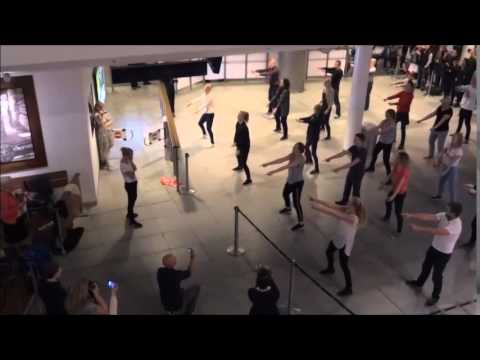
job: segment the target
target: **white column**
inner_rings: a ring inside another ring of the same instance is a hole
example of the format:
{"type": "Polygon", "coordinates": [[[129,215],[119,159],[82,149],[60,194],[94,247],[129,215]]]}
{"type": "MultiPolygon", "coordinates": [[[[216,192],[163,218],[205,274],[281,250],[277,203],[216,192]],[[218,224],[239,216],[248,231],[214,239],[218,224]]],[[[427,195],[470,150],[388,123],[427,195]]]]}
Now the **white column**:
{"type": "Polygon", "coordinates": [[[278,56],[278,63],[280,71],[280,75],[281,79],[288,78],[290,82],[290,90],[292,93],[303,92],[307,71],[307,51],[293,51],[289,52],[280,52],[278,56]]]}
{"type": "Polygon", "coordinates": [[[347,148],[352,145],[355,134],[361,132],[365,104],[367,91],[368,80],[370,61],[372,54],[373,46],[369,45],[362,45],[356,47],[355,59],[352,80],[352,85],[349,103],[347,129],[344,140],[344,147],[347,148]]]}

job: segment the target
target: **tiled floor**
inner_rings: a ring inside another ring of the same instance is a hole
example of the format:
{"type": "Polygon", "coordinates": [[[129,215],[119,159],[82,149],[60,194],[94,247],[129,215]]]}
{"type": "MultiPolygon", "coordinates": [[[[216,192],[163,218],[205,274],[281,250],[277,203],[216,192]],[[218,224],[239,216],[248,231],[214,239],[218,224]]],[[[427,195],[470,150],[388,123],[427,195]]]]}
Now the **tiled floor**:
{"type": "MultiPolygon", "coordinates": [[[[160,185],[160,176],[172,176],[172,164],[164,159],[163,142],[144,148],[142,135],[149,129],[160,127],[160,109],[157,86],[153,85],[133,91],[126,87],[117,89],[108,96],[107,107],[115,119],[115,126],[133,128],[135,136],[132,140],[117,143],[112,152],[113,172],[101,172],[98,206],[89,210],[90,217],[77,221],[87,230],[77,249],[61,260],[64,267],[64,282],[69,285],[82,276],[104,283],[110,278],[120,283],[120,314],[162,314],[155,277],[163,255],[171,251],[179,256],[179,268],[187,262],[187,247],[194,248],[198,256],[191,281],[202,285],[197,314],[247,314],[250,306],[246,293],[248,288],[254,284],[256,264],[270,264],[281,291],[280,306],[287,304],[289,265],[244,219],[240,220],[240,244],[247,250],[244,257],[235,258],[226,254],[226,248],[232,244],[234,227],[234,206],[238,205],[282,250],[292,257],[327,290],[334,293],[344,285],[340,270],[329,279],[317,273],[325,264],[324,252],[335,231],[336,223],[312,211],[307,200],[310,193],[331,201],[337,200],[343,188],[345,175],[330,172],[335,165],[321,162],[319,177],[307,175],[303,198],[306,225],[303,231],[292,233],[289,229],[295,222],[294,216],[281,216],[276,211],[283,206],[281,194],[286,175],[281,173],[269,178],[259,164],[288,153],[295,142],[304,140],[306,128],[293,120],[307,114],[320,97],[321,82],[309,82],[304,93],[292,95],[289,120],[290,136],[288,141],[280,142],[278,134],[272,132],[274,120],[264,118],[267,88],[262,84],[216,84],[213,93],[216,97],[216,113],[214,123],[216,146],[211,148],[208,140],[203,140],[197,124],[198,116],[184,104],[201,93],[199,89],[176,97],[176,120],[183,151],[190,154],[190,182],[197,191],[195,196],[177,194],[176,189],[160,185]],[[139,180],[139,197],[136,210],[144,228],[133,231],[125,227],[125,210],[126,198],[119,170],[119,147],[125,145],[135,148],[139,180]],[[252,145],[249,162],[254,184],[249,187],[241,186],[245,176],[231,171],[236,164],[232,144],[236,115],[239,110],[249,110],[252,145]]],[[[354,312],[360,314],[424,314],[473,299],[475,291],[475,253],[457,248],[445,272],[444,291],[438,306],[428,308],[423,305],[432,288],[430,280],[422,292],[416,293],[404,284],[404,280],[417,275],[426,250],[431,242],[430,237],[413,234],[407,226],[401,237],[393,238],[394,220],[388,226],[377,219],[382,216],[385,194],[377,189],[384,172],[380,158],[376,173],[367,175],[363,184],[362,195],[369,212],[368,226],[359,232],[351,258],[351,267],[354,284],[354,296],[342,301],[354,312]]],[[[426,151],[429,125],[411,125],[408,130],[407,149],[413,159],[413,178],[404,211],[442,211],[445,203],[431,201],[429,197],[435,189],[437,178],[433,169],[423,158],[426,151]]],[[[294,306],[300,309],[300,314],[346,314],[345,310],[298,271],[295,278],[294,306]]],[[[320,143],[318,151],[321,160],[341,149],[347,116],[350,79],[344,79],[341,90],[342,118],[331,121],[334,140],[320,143]]],[[[365,113],[365,121],[379,122],[387,107],[382,99],[398,90],[390,86],[391,77],[377,77],[372,93],[370,111],[365,113]]],[[[461,165],[459,185],[475,180],[475,160],[476,138],[475,134],[461,165]]],[[[428,113],[438,104],[439,98],[426,98],[417,92],[410,117],[415,120],[428,113]]],[[[460,242],[467,240],[476,200],[460,190],[464,206],[464,230],[460,242]]],[[[475,304],[448,312],[454,314],[475,313],[475,304]]],[[[452,122],[456,126],[456,114],[452,122]]]]}

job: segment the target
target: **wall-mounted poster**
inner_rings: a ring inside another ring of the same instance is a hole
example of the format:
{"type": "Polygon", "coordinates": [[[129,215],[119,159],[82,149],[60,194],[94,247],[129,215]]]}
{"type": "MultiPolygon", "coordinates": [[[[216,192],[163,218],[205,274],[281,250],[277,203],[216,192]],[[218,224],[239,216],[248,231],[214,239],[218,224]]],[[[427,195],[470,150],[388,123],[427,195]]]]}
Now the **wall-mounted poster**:
{"type": "Polygon", "coordinates": [[[97,101],[104,103],[105,103],[106,97],[106,96],[105,73],[104,68],[101,66],[95,68],[95,75],[94,73],[96,87],[96,91],[97,101]]]}
{"type": "Polygon", "coordinates": [[[38,109],[32,76],[21,76],[19,77],[12,77],[7,81],[2,79],[0,83],[0,168],[1,174],[12,172],[47,166],[47,161],[44,146],[38,109]]]}

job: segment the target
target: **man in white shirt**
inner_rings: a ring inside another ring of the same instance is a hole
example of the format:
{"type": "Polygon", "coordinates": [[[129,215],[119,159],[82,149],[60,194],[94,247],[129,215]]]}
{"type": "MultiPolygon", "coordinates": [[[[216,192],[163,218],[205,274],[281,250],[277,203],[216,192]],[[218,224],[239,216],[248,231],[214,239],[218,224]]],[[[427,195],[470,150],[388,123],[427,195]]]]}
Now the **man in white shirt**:
{"type": "Polygon", "coordinates": [[[456,91],[462,93],[463,93],[462,99],[460,105],[459,120],[457,130],[457,134],[461,131],[464,121],[466,127],[465,144],[468,144],[471,128],[471,119],[473,111],[475,111],[477,104],[477,99],[476,76],[474,76],[470,85],[457,86],[456,91]]]}
{"type": "Polygon", "coordinates": [[[434,235],[432,244],[428,250],[422,266],[422,271],[416,280],[408,280],[406,283],[411,286],[421,288],[429,276],[433,267],[433,274],[432,278],[433,284],[433,290],[432,297],[426,301],[426,306],[432,306],[438,302],[442,288],[443,273],[454,249],[457,241],[462,231],[462,222],[460,218],[462,211],[462,204],[453,202],[448,205],[448,211],[444,213],[431,214],[425,213],[406,213],[402,215],[407,219],[414,219],[422,221],[438,222],[437,227],[428,227],[411,224],[411,228],[416,232],[430,234],[434,235]]]}
{"type": "Polygon", "coordinates": [[[126,147],[122,147],[121,150],[122,154],[122,158],[120,162],[120,170],[124,179],[125,185],[125,189],[127,193],[128,201],[127,213],[127,217],[129,224],[135,228],[141,228],[143,225],[136,221],[135,219],[138,215],[134,213],[134,207],[137,197],[137,186],[138,182],[135,173],[137,168],[133,161],[133,149],[126,147]]]}
{"type": "Polygon", "coordinates": [[[212,129],[213,122],[214,116],[214,104],[213,99],[211,95],[212,85],[207,83],[204,88],[204,94],[200,97],[193,100],[186,105],[189,107],[194,103],[200,102],[201,104],[200,108],[194,113],[202,112],[202,115],[198,123],[205,139],[206,133],[204,126],[205,122],[207,125],[207,129],[210,139],[212,146],[214,145],[214,137],[212,129]]]}

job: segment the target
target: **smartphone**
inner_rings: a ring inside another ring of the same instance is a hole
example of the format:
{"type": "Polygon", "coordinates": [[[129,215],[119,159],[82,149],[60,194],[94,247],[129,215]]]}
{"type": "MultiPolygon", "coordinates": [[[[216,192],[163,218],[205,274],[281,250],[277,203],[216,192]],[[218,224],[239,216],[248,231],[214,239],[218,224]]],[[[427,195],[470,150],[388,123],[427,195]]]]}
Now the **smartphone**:
{"type": "Polygon", "coordinates": [[[114,288],[118,287],[117,286],[117,283],[116,283],[112,281],[108,281],[107,283],[107,287],[111,289],[114,288]]]}

